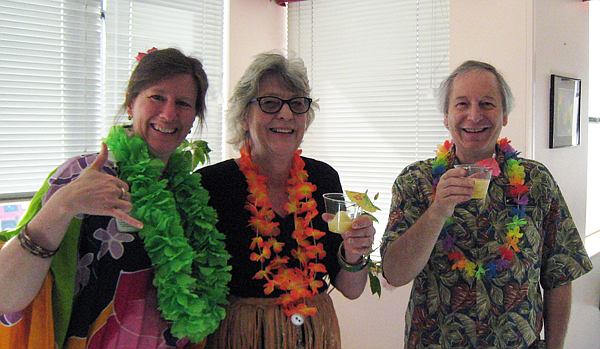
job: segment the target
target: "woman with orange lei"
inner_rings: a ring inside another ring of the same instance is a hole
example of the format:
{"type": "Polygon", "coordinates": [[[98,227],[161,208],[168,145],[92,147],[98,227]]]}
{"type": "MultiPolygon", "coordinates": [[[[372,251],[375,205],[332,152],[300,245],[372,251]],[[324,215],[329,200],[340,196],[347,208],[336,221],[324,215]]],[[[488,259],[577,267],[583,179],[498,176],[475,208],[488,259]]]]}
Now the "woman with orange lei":
{"type": "Polygon", "coordinates": [[[202,185],[211,193],[209,204],[217,210],[219,218],[217,229],[226,235],[227,250],[231,255],[232,277],[227,315],[215,333],[208,338],[207,348],[341,348],[339,326],[331,299],[326,291],[331,284],[349,299],[358,298],[364,290],[368,271],[367,264],[375,230],[370,216],[361,216],[354,221],[352,228],[341,235],[329,232],[322,215],[324,211],[323,193],[342,191],[338,174],[331,166],[313,159],[302,157],[299,148],[306,130],[313,120],[316,103],[309,97],[310,89],[305,67],[301,59],[288,59],[280,54],[270,53],[257,56],[237,85],[229,104],[228,121],[233,138],[229,140],[240,152],[241,158],[227,160],[201,169],[202,185]]]}

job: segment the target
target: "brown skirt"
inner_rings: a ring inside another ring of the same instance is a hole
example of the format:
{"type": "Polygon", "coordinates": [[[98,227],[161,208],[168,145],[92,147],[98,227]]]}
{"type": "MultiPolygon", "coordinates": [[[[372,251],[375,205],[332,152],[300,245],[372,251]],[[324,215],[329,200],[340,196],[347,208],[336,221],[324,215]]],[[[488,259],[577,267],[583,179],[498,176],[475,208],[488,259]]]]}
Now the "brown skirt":
{"type": "Polygon", "coordinates": [[[298,348],[315,349],[341,349],[341,342],[339,325],[331,297],[326,292],[317,295],[306,303],[308,307],[316,307],[319,311],[313,316],[307,317],[303,325],[299,327],[293,324],[285,314],[282,307],[277,303],[277,299],[269,298],[246,298],[228,297],[229,304],[226,308],[226,317],[222,320],[218,329],[207,338],[206,349],[294,349],[298,348]]]}

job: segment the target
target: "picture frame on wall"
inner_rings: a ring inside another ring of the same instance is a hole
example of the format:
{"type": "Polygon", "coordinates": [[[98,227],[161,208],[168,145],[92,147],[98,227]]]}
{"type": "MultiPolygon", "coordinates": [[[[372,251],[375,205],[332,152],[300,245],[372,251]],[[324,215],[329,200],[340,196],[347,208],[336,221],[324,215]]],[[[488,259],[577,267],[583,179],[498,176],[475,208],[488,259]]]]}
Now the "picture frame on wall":
{"type": "Polygon", "coordinates": [[[581,91],[581,80],[552,74],[551,77],[550,102],[550,136],[549,144],[550,148],[557,148],[577,146],[580,144],[580,113],[581,91]]]}

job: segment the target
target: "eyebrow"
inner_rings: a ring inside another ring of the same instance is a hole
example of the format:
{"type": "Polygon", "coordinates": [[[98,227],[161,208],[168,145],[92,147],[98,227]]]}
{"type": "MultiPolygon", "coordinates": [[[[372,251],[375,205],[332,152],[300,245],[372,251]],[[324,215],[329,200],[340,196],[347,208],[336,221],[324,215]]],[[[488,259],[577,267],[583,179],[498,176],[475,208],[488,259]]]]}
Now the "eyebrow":
{"type": "MultiPolygon", "coordinates": [[[[157,94],[155,93],[162,94],[166,94],[166,90],[162,88],[159,88],[155,86],[147,89],[145,90],[151,92],[150,94],[157,94]]],[[[176,97],[176,100],[182,100],[190,103],[195,100],[196,95],[192,96],[180,96],[176,97]]]]}
{"type": "MultiPolygon", "coordinates": [[[[494,100],[498,100],[498,99],[492,96],[486,95],[482,97],[481,100],[488,99],[494,100]]],[[[462,99],[470,99],[466,96],[462,95],[461,96],[457,96],[453,98],[453,100],[462,99]]]]}

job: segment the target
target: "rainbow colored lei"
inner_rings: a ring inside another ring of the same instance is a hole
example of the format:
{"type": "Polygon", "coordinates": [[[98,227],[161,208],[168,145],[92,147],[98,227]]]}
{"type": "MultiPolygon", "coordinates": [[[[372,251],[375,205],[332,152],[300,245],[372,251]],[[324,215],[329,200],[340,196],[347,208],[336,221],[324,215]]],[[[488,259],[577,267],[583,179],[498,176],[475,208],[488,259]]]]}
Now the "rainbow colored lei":
{"type": "MultiPolygon", "coordinates": [[[[470,277],[475,276],[479,281],[483,275],[490,279],[498,276],[498,272],[510,268],[510,262],[514,260],[514,252],[521,252],[518,246],[519,240],[523,235],[520,231],[520,227],[526,224],[524,206],[528,204],[528,195],[529,187],[525,185],[525,172],[520,159],[516,158],[519,153],[511,146],[507,137],[497,141],[500,148],[505,154],[509,184],[508,195],[514,198],[517,207],[511,210],[512,218],[506,225],[506,243],[498,248],[498,257],[485,264],[480,261],[475,263],[467,259],[461,251],[455,246],[456,238],[449,234],[449,226],[453,224],[452,217],[448,219],[442,231],[443,249],[448,255],[449,260],[454,261],[452,268],[464,271],[470,277]]],[[[433,181],[434,193],[440,178],[448,169],[452,144],[451,140],[438,146],[437,155],[433,163],[433,181]]],[[[494,157],[477,163],[477,164],[490,166],[497,169],[493,176],[499,176],[499,168],[494,157]]]]}
{"type": "Polygon", "coordinates": [[[292,257],[300,262],[301,267],[287,267],[290,256],[280,256],[284,243],[277,241],[276,237],[280,234],[279,223],[271,221],[276,216],[270,203],[266,184],[268,179],[258,173],[258,167],[252,163],[248,146],[240,150],[240,168],[246,177],[249,194],[245,208],[251,212],[252,216],[249,221],[249,225],[255,230],[256,234],[250,246],[253,251],[250,256],[250,260],[261,263],[261,270],[255,274],[254,279],[266,279],[264,294],[269,295],[276,289],[286,292],[279,297],[279,302],[283,305],[285,314],[289,316],[300,314],[304,316],[311,316],[317,313],[317,308],[307,306],[301,299],[312,299],[313,295],[318,294],[318,290],[324,283],[314,278],[318,272],[326,273],[326,267],[318,260],[324,258],[326,253],[321,243],[315,242],[326,234],[311,227],[311,220],[318,215],[317,204],[311,195],[317,189],[315,185],[307,181],[308,173],[304,170],[305,162],[300,158],[301,150],[297,150],[294,154],[290,177],[287,181],[287,190],[289,201],[284,207],[288,213],[294,215],[295,229],[291,236],[296,242],[298,247],[291,251],[292,257]]]}

